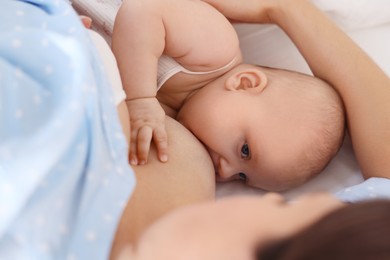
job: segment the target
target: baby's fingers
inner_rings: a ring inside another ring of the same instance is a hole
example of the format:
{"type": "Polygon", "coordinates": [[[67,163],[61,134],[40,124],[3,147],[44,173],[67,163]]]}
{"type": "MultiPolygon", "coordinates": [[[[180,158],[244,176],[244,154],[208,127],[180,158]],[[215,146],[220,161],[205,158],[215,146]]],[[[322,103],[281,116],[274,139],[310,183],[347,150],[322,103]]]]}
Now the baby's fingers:
{"type": "Polygon", "coordinates": [[[153,129],[148,126],[144,126],[139,129],[138,134],[137,141],[138,139],[137,146],[137,150],[138,164],[143,165],[147,163],[148,155],[150,150],[150,146],[152,138],[153,129]]]}
{"type": "Polygon", "coordinates": [[[89,17],[84,15],[80,15],[80,18],[83,24],[86,28],[90,28],[92,24],[92,19],[89,17]]]}
{"type": "Polygon", "coordinates": [[[138,165],[137,150],[137,144],[138,138],[137,140],[138,132],[139,131],[133,131],[135,130],[131,131],[130,139],[129,150],[129,156],[130,164],[133,165],[138,165]]]}
{"type": "Polygon", "coordinates": [[[168,138],[166,130],[164,126],[157,128],[153,133],[153,139],[156,145],[157,149],[158,157],[161,162],[167,162],[168,160],[168,138]]]}

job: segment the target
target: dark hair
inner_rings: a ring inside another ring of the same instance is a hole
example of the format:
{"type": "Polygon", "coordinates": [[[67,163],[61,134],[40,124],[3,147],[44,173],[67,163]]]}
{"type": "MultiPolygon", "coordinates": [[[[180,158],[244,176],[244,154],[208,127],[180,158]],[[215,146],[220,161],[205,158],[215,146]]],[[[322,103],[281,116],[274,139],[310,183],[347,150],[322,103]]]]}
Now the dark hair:
{"type": "Polygon", "coordinates": [[[275,241],[258,249],[256,255],[256,260],[301,260],[305,259],[326,260],[347,260],[351,259],[356,260],[380,260],[390,259],[390,200],[377,200],[348,205],[330,213],[312,225],[297,234],[285,239],[279,241],[275,241]]]}

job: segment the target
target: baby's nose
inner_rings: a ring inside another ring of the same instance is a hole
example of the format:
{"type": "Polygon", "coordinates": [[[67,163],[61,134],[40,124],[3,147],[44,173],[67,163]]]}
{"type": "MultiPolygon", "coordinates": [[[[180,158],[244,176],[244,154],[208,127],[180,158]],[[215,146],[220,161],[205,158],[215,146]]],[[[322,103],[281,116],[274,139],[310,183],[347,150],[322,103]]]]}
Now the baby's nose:
{"type": "Polygon", "coordinates": [[[237,175],[233,168],[228,162],[228,161],[223,158],[220,158],[219,161],[217,169],[217,176],[216,174],[217,181],[224,182],[231,180],[232,180],[233,176],[237,175]]]}

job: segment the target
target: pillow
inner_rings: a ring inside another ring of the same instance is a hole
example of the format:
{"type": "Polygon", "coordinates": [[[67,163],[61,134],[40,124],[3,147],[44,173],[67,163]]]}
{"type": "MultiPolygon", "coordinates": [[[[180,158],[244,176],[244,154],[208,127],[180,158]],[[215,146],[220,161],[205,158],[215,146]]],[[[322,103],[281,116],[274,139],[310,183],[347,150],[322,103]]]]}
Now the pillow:
{"type": "Polygon", "coordinates": [[[370,27],[377,26],[390,22],[390,11],[389,4],[388,0],[312,0],[320,9],[324,11],[337,23],[343,28],[349,30],[366,28],[370,27]]]}
{"type": "Polygon", "coordinates": [[[92,18],[93,22],[91,28],[101,34],[105,40],[109,43],[111,42],[111,37],[113,29],[115,19],[117,11],[123,0],[72,0],[72,5],[75,10],[80,14],[86,15],[92,18]]]}

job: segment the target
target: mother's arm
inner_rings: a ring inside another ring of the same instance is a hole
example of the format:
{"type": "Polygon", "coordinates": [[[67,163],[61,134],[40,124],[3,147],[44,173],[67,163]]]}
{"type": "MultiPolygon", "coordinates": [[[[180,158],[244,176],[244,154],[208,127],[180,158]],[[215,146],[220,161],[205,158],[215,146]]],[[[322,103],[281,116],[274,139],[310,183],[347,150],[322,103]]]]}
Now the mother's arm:
{"type": "Polygon", "coordinates": [[[203,0],[213,5],[231,19],[240,21],[262,23],[275,23],[291,38],[308,63],[314,75],[330,83],[340,94],[345,104],[347,115],[349,131],[351,136],[355,153],[365,178],[376,177],[390,178],[390,79],[370,58],[366,53],[362,50],[344,33],[335,25],[319,10],[307,0],[247,0],[238,2],[234,0],[203,0]]]}
{"type": "Polygon", "coordinates": [[[352,139],[353,147],[363,174],[365,178],[374,177],[390,177],[390,79],[370,58],[367,54],[363,51],[344,33],[335,25],[319,10],[309,2],[305,0],[296,1],[279,1],[279,5],[270,12],[270,18],[288,34],[305,58],[314,74],[330,83],[340,93],[346,108],[349,131],[352,139]]]}
{"type": "MultiPolygon", "coordinates": [[[[112,246],[111,259],[115,259],[118,254],[125,246],[135,243],[140,234],[151,224],[156,220],[172,210],[182,206],[207,200],[213,200],[215,197],[215,182],[214,169],[210,158],[207,152],[201,143],[185,128],[176,121],[168,117],[166,118],[166,127],[169,138],[169,149],[170,159],[167,163],[162,163],[157,159],[155,146],[153,146],[148,160],[148,164],[140,166],[132,166],[135,172],[137,180],[136,188],[127,204],[118,227],[115,239],[112,246]]],[[[128,108],[122,104],[118,108],[121,121],[124,128],[128,127],[128,113],[120,110],[128,108]]],[[[124,130],[126,134],[129,131],[124,130]]]]}

